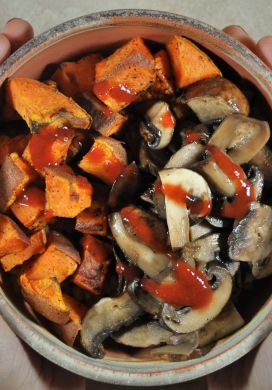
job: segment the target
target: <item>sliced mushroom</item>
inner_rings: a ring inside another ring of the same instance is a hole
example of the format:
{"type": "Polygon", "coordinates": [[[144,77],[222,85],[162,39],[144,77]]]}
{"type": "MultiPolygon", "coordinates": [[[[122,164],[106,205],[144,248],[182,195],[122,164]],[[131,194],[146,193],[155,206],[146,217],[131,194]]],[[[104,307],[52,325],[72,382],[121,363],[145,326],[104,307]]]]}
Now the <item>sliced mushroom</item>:
{"type": "Polygon", "coordinates": [[[151,354],[154,355],[174,355],[178,356],[180,355],[185,356],[188,358],[198,346],[199,343],[198,338],[198,333],[196,332],[192,332],[190,333],[184,334],[180,334],[176,336],[175,336],[177,340],[178,338],[178,343],[174,345],[167,345],[159,347],[154,348],[151,350],[151,354]]]}
{"type": "Polygon", "coordinates": [[[223,237],[222,233],[213,233],[203,237],[202,237],[192,242],[187,243],[184,247],[182,251],[182,257],[185,261],[188,259],[192,259],[196,262],[204,262],[206,263],[217,259],[219,255],[220,250],[222,250],[222,245],[223,237]]]}
{"type": "Polygon", "coordinates": [[[104,350],[102,344],[105,339],[112,333],[120,329],[121,326],[129,325],[142,314],[142,311],[137,304],[133,302],[128,294],[126,293],[116,298],[103,298],[92,307],[87,313],[82,323],[81,336],[81,342],[86,351],[94,358],[103,358],[104,354],[104,350]]]}
{"type": "Polygon", "coordinates": [[[142,288],[140,283],[139,280],[133,280],[128,287],[128,292],[131,297],[136,304],[140,307],[147,313],[151,314],[155,318],[157,318],[161,310],[163,302],[160,301],[152,295],[148,293],[142,288]]]}
{"type": "Polygon", "coordinates": [[[150,247],[139,241],[129,233],[124,224],[120,213],[116,212],[109,216],[109,225],[114,238],[119,246],[126,255],[128,256],[132,263],[136,265],[145,272],[145,274],[151,277],[155,277],[168,266],[170,260],[168,256],[162,253],[155,253],[150,247]]]}
{"type": "Polygon", "coordinates": [[[202,123],[208,124],[224,118],[234,113],[240,113],[247,116],[249,113],[249,104],[244,94],[240,91],[238,87],[228,80],[223,78],[209,78],[194,84],[188,88],[182,99],[182,103],[186,103],[194,112],[202,123]]]}
{"type": "Polygon", "coordinates": [[[182,248],[189,240],[189,209],[191,215],[194,217],[202,217],[210,212],[211,198],[211,193],[208,185],[202,176],[193,171],[182,168],[173,168],[160,171],[159,174],[162,184],[165,197],[166,215],[169,234],[172,249],[175,250],[182,248]],[[205,205],[205,210],[203,211],[202,206],[205,205]]]}
{"type": "Polygon", "coordinates": [[[251,202],[249,211],[245,217],[235,223],[233,230],[228,239],[229,249],[229,256],[232,260],[250,262],[257,262],[266,258],[272,250],[272,210],[269,206],[255,202],[251,202]]]}
{"type": "Polygon", "coordinates": [[[212,266],[209,270],[210,274],[215,278],[215,282],[213,284],[213,294],[211,302],[206,307],[197,309],[195,308],[186,307],[179,310],[176,310],[174,306],[166,304],[164,306],[161,313],[161,321],[171,330],[177,333],[189,333],[200,329],[219,314],[228,301],[232,290],[232,278],[229,272],[224,268],[220,266],[212,266]]]}
{"type": "Polygon", "coordinates": [[[212,216],[213,215],[209,215],[205,217],[205,219],[211,226],[222,229],[223,228],[228,228],[231,224],[230,220],[228,219],[221,218],[212,216]]]}
{"type": "Polygon", "coordinates": [[[143,141],[140,146],[139,153],[139,160],[140,168],[154,176],[158,176],[158,171],[164,166],[169,158],[169,154],[165,151],[157,150],[152,150],[148,148],[146,144],[143,141]]]}
{"type": "Polygon", "coordinates": [[[162,327],[157,321],[151,321],[146,323],[130,327],[129,329],[122,330],[116,333],[111,336],[116,342],[129,346],[140,348],[144,348],[152,346],[156,346],[162,344],[178,345],[184,341],[184,335],[176,334],[162,327]]]}
{"type": "Polygon", "coordinates": [[[271,188],[272,186],[272,152],[269,148],[268,146],[264,146],[251,160],[250,163],[251,163],[258,166],[261,170],[264,176],[264,180],[266,188],[271,188]]]}
{"type": "Polygon", "coordinates": [[[270,253],[268,257],[261,261],[252,263],[251,266],[251,270],[252,274],[255,279],[262,279],[267,277],[271,275],[272,273],[272,253],[270,253]]]}
{"type": "Polygon", "coordinates": [[[226,151],[235,164],[244,164],[251,160],[263,147],[267,142],[270,136],[270,130],[268,122],[262,121],[244,116],[245,115],[234,114],[225,118],[209,140],[209,144],[215,146],[224,151],[226,151]]]}
{"type": "Polygon", "coordinates": [[[170,109],[169,104],[163,101],[160,101],[155,103],[152,107],[150,107],[145,116],[143,121],[140,126],[140,132],[147,144],[151,149],[162,149],[166,147],[171,141],[173,135],[176,122],[175,118],[170,109]]]}
{"type": "Polygon", "coordinates": [[[261,170],[255,165],[249,165],[248,167],[244,168],[247,178],[252,184],[254,188],[254,190],[255,196],[257,201],[260,201],[262,195],[264,184],[264,176],[261,170]]]}
{"type": "Polygon", "coordinates": [[[207,345],[229,335],[233,333],[244,325],[244,321],[243,319],[233,304],[231,302],[227,304],[219,315],[199,330],[199,346],[202,347],[207,345]]]}
{"type": "Polygon", "coordinates": [[[214,230],[214,228],[207,222],[203,221],[203,222],[191,226],[190,229],[190,241],[194,241],[213,232],[214,230]]]}
{"type": "Polygon", "coordinates": [[[165,166],[165,168],[190,168],[193,164],[197,162],[200,156],[204,150],[204,146],[200,144],[196,143],[193,143],[186,145],[181,148],[175,153],[172,155],[170,159],[165,166]]]}

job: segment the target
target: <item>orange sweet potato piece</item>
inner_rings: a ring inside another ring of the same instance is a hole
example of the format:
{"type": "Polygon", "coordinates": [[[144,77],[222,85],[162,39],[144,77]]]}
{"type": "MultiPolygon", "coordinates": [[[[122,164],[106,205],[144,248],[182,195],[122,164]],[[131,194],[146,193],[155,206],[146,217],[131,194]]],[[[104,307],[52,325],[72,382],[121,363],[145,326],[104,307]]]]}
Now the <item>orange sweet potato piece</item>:
{"type": "Polygon", "coordinates": [[[0,261],[5,271],[9,271],[16,266],[22,264],[29,259],[34,255],[39,254],[45,251],[46,238],[46,234],[44,229],[32,234],[30,238],[30,244],[26,248],[19,252],[11,254],[6,255],[1,258],[0,261]]]}
{"type": "Polygon", "coordinates": [[[111,259],[110,257],[111,253],[111,247],[107,244],[97,239],[90,235],[87,235],[82,238],[81,243],[83,250],[83,258],[82,262],[79,266],[72,279],[74,283],[83,289],[91,292],[96,295],[100,294],[102,289],[111,259]]]}
{"type": "Polygon", "coordinates": [[[76,217],[80,212],[91,205],[93,189],[92,186],[85,177],[78,175],[72,174],[62,169],[62,167],[53,167],[51,168],[46,168],[46,174],[45,178],[46,186],[46,210],[49,210],[54,216],[72,218],[76,217]]]}
{"type": "Polygon", "coordinates": [[[35,311],[36,311],[52,322],[59,324],[66,324],[69,320],[69,316],[70,312],[69,308],[64,301],[61,290],[60,285],[55,278],[46,278],[35,280],[29,280],[25,274],[21,274],[19,278],[19,284],[20,284],[22,293],[25,299],[35,311]]]}
{"type": "Polygon", "coordinates": [[[2,165],[0,169],[0,210],[5,211],[13,204],[16,199],[21,193],[26,186],[26,185],[37,178],[37,176],[35,172],[29,164],[19,157],[17,153],[11,153],[10,155],[6,156],[2,165]]]}
{"type": "Polygon", "coordinates": [[[59,325],[61,324],[55,325],[55,329],[57,333],[68,346],[73,346],[75,340],[79,331],[80,331],[82,321],[87,311],[87,307],[86,307],[73,298],[63,293],[63,299],[65,303],[69,309],[69,321],[65,324],[59,325]]]}
{"type": "Polygon", "coordinates": [[[78,100],[79,104],[92,116],[93,120],[93,124],[92,129],[95,130],[104,136],[110,136],[118,132],[122,127],[127,120],[127,117],[118,112],[114,112],[108,107],[99,100],[93,95],[90,93],[84,93],[78,100]]]}
{"type": "Polygon", "coordinates": [[[27,276],[28,280],[37,280],[47,278],[56,278],[59,283],[63,282],[66,278],[74,273],[80,261],[80,257],[78,252],[67,238],[59,233],[53,232],[48,235],[48,245],[46,250],[23,269],[23,273],[27,276]]]}
{"type": "Polygon", "coordinates": [[[131,103],[143,92],[151,85],[155,77],[155,70],[153,57],[149,50],[141,38],[138,37],[131,40],[117,50],[111,55],[96,64],[96,75],[93,90],[96,96],[114,111],[118,111],[131,103]]]}
{"type": "Polygon", "coordinates": [[[6,156],[14,152],[16,152],[20,156],[23,152],[29,140],[30,135],[23,135],[25,134],[14,136],[16,137],[10,137],[6,135],[1,134],[0,137],[0,165],[2,165],[6,156]]]}
{"type": "Polygon", "coordinates": [[[51,166],[60,165],[66,160],[67,154],[75,133],[73,130],[66,127],[56,127],[49,125],[51,126],[44,126],[40,128],[39,133],[32,135],[27,146],[24,151],[23,158],[41,174],[44,175],[44,168],[51,166]]]}
{"type": "Polygon", "coordinates": [[[82,159],[79,164],[79,167],[86,172],[91,174],[97,177],[103,181],[107,184],[111,185],[119,175],[127,164],[127,158],[126,151],[120,142],[112,138],[108,137],[98,136],[95,141],[88,153],[82,159]]]}
{"type": "Polygon", "coordinates": [[[79,60],[74,62],[64,62],[60,64],[55,72],[51,77],[52,80],[56,82],[60,91],[65,95],[70,97],[75,98],[79,95],[84,92],[91,91],[94,83],[95,75],[95,66],[97,62],[101,60],[101,56],[98,54],[92,54],[83,57],[79,60]]]}
{"type": "Polygon", "coordinates": [[[160,96],[163,95],[171,95],[174,93],[173,82],[171,71],[171,66],[169,60],[168,54],[165,50],[161,50],[155,54],[154,57],[155,62],[156,78],[154,83],[151,87],[152,94],[155,94],[160,96]]]}
{"type": "Polygon", "coordinates": [[[8,80],[6,87],[7,98],[9,103],[20,115],[27,123],[31,130],[35,133],[41,125],[48,124],[52,124],[57,127],[67,125],[75,128],[88,129],[91,124],[91,117],[76,103],[70,98],[62,94],[58,90],[51,86],[36,80],[24,78],[13,78],[8,80]]]}
{"type": "Polygon", "coordinates": [[[103,236],[107,236],[107,219],[106,206],[105,197],[97,197],[93,199],[91,207],[84,210],[77,216],[75,229],[83,233],[103,236]]]}
{"type": "Polygon", "coordinates": [[[44,227],[48,224],[53,222],[53,219],[45,213],[45,192],[39,188],[34,186],[31,186],[26,189],[16,200],[11,206],[11,210],[18,220],[27,228],[31,230],[38,230],[44,227]]]}
{"type": "Polygon", "coordinates": [[[182,88],[186,87],[200,80],[218,76],[222,76],[221,72],[209,57],[191,41],[183,37],[177,36],[173,36],[169,41],[166,46],[169,55],[173,70],[177,87],[182,88]]]}
{"type": "Polygon", "coordinates": [[[0,257],[10,254],[13,254],[21,251],[28,247],[30,243],[29,239],[17,225],[12,219],[7,216],[0,214],[0,257]]]}

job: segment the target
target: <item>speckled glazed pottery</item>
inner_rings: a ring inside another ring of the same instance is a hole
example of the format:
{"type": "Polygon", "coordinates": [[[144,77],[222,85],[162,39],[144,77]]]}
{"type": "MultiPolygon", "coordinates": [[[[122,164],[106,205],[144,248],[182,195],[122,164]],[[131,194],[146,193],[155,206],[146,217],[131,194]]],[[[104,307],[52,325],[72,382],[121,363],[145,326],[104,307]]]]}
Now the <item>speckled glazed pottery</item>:
{"type": "MultiPolygon", "coordinates": [[[[221,58],[241,74],[255,84],[267,101],[272,107],[272,74],[264,64],[247,49],[217,29],[193,19],[174,14],[157,11],[139,10],[116,10],[88,15],[64,23],[47,31],[29,42],[12,55],[0,68],[0,85],[11,75],[39,78],[47,64],[59,62],[86,53],[115,47],[135,36],[139,36],[164,44],[173,33],[190,38],[221,58]]],[[[0,312],[17,335],[43,356],[55,363],[69,370],[85,377],[114,384],[149,386],[170,384],[187,381],[208,374],[225,366],[238,359],[249,351],[268,335],[272,328],[272,299],[269,291],[260,303],[259,309],[248,323],[239,331],[219,343],[205,356],[192,360],[180,362],[152,361],[142,361],[114,353],[101,360],[95,360],[67,346],[30,318],[20,305],[12,299],[4,280],[4,274],[0,292],[0,312]]]]}

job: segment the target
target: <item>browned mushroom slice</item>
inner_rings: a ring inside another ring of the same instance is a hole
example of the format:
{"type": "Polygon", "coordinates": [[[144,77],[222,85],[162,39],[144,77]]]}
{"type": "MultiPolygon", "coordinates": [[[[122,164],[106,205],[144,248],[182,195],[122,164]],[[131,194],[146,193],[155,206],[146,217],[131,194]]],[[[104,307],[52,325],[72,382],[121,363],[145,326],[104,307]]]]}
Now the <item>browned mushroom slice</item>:
{"type": "Polygon", "coordinates": [[[240,113],[247,116],[249,113],[249,104],[245,96],[238,88],[238,87],[228,80],[223,78],[213,78],[211,79],[207,79],[194,84],[188,88],[182,100],[183,103],[187,103],[190,108],[194,111],[200,121],[207,124],[225,118],[225,117],[234,113],[240,113]]]}
{"type": "Polygon", "coordinates": [[[190,241],[194,241],[211,233],[214,231],[214,227],[212,225],[205,221],[201,221],[203,222],[190,226],[190,241]]]}
{"type": "Polygon", "coordinates": [[[264,179],[265,185],[267,188],[271,188],[272,184],[272,152],[269,148],[268,146],[264,146],[251,160],[250,163],[255,165],[259,167],[264,175],[264,179]]]}
{"type": "Polygon", "coordinates": [[[81,336],[81,342],[86,351],[94,358],[103,358],[104,354],[104,350],[102,344],[105,339],[112,333],[118,330],[123,326],[130,324],[142,314],[142,311],[137,304],[133,302],[128,294],[124,293],[123,295],[113,298],[103,298],[94,305],[87,313],[82,323],[81,336]]]}
{"type": "Polygon", "coordinates": [[[151,149],[162,149],[166,147],[171,141],[173,135],[176,122],[175,118],[170,109],[169,104],[163,101],[159,101],[154,104],[147,112],[145,116],[143,121],[140,126],[140,132],[147,144],[151,149]]]}
{"type": "MultiPolygon", "coordinates": [[[[154,250],[147,244],[143,241],[140,241],[137,236],[132,234],[132,229],[128,230],[129,226],[129,221],[125,224],[121,214],[116,212],[109,216],[109,226],[114,238],[121,249],[129,258],[133,264],[137,265],[141,269],[150,277],[155,277],[167,267],[171,259],[165,254],[154,250]]],[[[136,214],[136,223],[140,222],[140,220],[136,214]]],[[[159,250],[162,243],[158,241],[158,248],[159,250]]],[[[161,223],[157,222],[157,227],[162,226],[161,223]]],[[[154,230],[154,234],[158,234],[158,229],[154,230]]],[[[142,211],[140,212],[145,214],[146,219],[148,219],[147,214],[142,211]]],[[[152,219],[154,228],[155,215],[152,219]]],[[[138,209],[134,208],[137,214],[138,209]]],[[[139,227],[141,230],[141,224],[139,223],[139,227]]],[[[152,229],[152,227],[149,228],[145,225],[148,229],[152,229]]]]}
{"type": "Polygon", "coordinates": [[[211,205],[211,193],[208,185],[202,176],[190,170],[182,168],[173,168],[171,169],[165,169],[159,172],[160,178],[162,183],[162,187],[165,197],[166,215],[169,234],[172,249],[175,250],[182,248],[189,240],[189,213],[195,217],[202,217],[210,213],[211,205]]]}
{"type": "Polygon", "coordinates": [[[267,277],[271,275],[272,273],[272,253],[270,253],[268,257],[261,261],[255,262],[251,264],[251,270],[252,274],[255,279],[262,279],[267,277]]]}
{"type": "Polygon", "coordinates": [[[154,355],[166,355],[166,357],[169,357],[169,355],[182,356],[184,356],[188,358],[198,346],[199,344],[198,337],[198,333],[196,332],[190,332],[192,333],[180,334],[174,337],[179,341],[173,345],[167,345],[154,348],[151,350],[151,354],[154,355]]]}
{"type": "Polygon", "coordinates": [[[234,114],[225,118],[209,140],[209,144],[217,147],[222,150],[226,151],[233,161],[235,163],[240,165],[248,162],[260,151],[267,142],[270,136],[270,130],[268,122],[262,121],[244,116],[245,115],[234,114]]]}
{"type": "Polygon", "coordinates": [[[243,319],[233,304],[231,302],[227,304],[219,315],[211,321],[207,323],[204,327],[199,330],[199,346],[202,347],[207,345],[231,334],[242,327],[245,324],[243,319]]]}
{"type": "Polygon", "coordinates": [[[165,304],[161,313],[161,321],[171,330],[177,333],[189,333],[201,328],[218,315],[221,311],[228,301],[232,290],[232,278],[229,272],[225,268],[218,266],[214,266],[209,269],[209,272],[215,280],[212,287],[213,289],[213,293],[211,301],[205,307],[197,308],[185,307],[178,310],[173,306],[165,304]]]}
{"type": "Polygon", "coordinates": [[[252,202],[249,211],[244,218],[236,222],[228,240],[229,246],[229,256],[233,261],[257,262],[266,258],[272,250],[272,209],[268,206],[260,203],[252,202]]]}
{"type": "Polygon", "coordinates": [[[252,184],[254,188],[255,196],[256,200],[259,202],[262,196],[264,184],[264,176],[261,170],[258,166],[254,165],[249,165],[244,168],[247,178],[252,184]]]}
{"type": "Polygon", "coordinates": [[[165,168],[190,168],[193,164],[197,162],[201,154],[204,150],[204,146],[200,144],[196,143],[191,143],[189,144],[184,146],[175,152],[171,157],[165,166],[165,168]]]}
{"type": "Polygon", "coordinates": [[[184,261],[193,259],[196,262],[204,262],[206,263],[211,261],[216,260],[219,253],[222,248],[222,233],[214,233],[198,239],[192,242],[187,243],[184,247],[182,251],[182,257],[184,261]]]}

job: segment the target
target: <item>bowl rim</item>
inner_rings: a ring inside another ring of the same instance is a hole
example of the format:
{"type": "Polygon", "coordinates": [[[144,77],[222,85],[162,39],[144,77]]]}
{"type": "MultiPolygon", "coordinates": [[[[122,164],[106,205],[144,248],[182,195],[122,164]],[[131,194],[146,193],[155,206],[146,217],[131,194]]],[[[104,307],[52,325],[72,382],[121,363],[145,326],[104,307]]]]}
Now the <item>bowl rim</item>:
{"type": "MultiPolygon", "coordinates": [[[[165,385],[192,380],[220,369],[242,357],[265,338],[272,329],[272,298],[270,297],[252,320],[236,333],[240,336],[236,341],[231,337],[216,348],[216,353],[210,352],[203,357],[183,362],[158,362],[148,367],[147,362],[143,362],[127,363],[109,359],[99,360],[93,359],[67,346],[47,331],[24,316],[7,297],[1,287],[0,292],[0,313],[16,334],[35,350],[49,360],[75,373],[91,379],[113,384],[145,386],[165,385]],[[55,352],[58,345],[58,353],[55,352]]],[[[53,43],[68,36],[72,33],[77,33],[90,29],[109,27],[118,23],[122,25],[148,23],[152,26],[163,28],[172,27],[191,26],[201,32],[214,37],[224,43],[226,50],[232,50],[235,61],[240,62],[254,75],[266,90],[272,101],[272,72],[250,50],[221,31],[203,22],[184,16],[167,12],[143,9],[122,9],[92,13],[62,23],[37,36],[20,48],[5,61],[0,67],[0,86],[7,76],[23,65],[25,61],[45,49],[49,42],[53,43]]]]}

